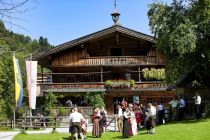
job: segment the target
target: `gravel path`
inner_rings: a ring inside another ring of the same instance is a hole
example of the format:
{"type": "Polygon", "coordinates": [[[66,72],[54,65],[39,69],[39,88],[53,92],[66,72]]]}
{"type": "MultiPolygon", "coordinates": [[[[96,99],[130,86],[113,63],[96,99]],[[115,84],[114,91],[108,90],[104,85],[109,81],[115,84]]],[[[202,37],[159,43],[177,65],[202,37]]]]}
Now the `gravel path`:
{"type": "Polygon", "coordinates": [[[20,132],[0,132],[0,140],[12,140],[15,135],[19,133],[20,132]]]}
{"type": "MultiPolygon", "coordinates": [[[[0,132],[0,140],[12,140],[14,137],[16,135],[22,131],[18,130],[17,131],[5,132],[0,132]]],[[[39,134],[50,133],[52,132],[52,128],[48,128],[44,130],[32,131],[25,131],[29,134],[39,134]]],[[[69,132],[69,128],[56,128],[57,133],[58,132],[62,132],[67,133],[69,132]]],[[[88,127],[88,132],[91,132],[92,130],[92,125],[91,123],[88,127]]],[[[108,129],[110,130],[114,130],[113,124],[112,122],[112,127],[109,126],[108,129]]]]}

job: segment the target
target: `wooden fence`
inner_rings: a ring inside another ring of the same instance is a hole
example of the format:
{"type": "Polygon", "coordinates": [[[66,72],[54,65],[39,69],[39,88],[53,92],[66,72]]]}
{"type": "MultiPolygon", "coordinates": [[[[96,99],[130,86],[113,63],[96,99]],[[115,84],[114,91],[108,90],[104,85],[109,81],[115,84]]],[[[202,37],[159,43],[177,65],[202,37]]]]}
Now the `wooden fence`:
{"type": "MultiPolygon", "coordinates": [[[[44,116],[45,120],[43,123],[40,119],[40,117],[36,116],[27,116],[21,119],[16,119],[15,122],[15,126],[13,122],[13,121],[8,120],[2,121],[0,123],[0,128],[6,129],[9,128],[18,128],[24,130],[28,129],[29,128],[38,129],[43,128],[41,129],[45,129],[45,125],[46,127],[47,128],[53,128],[53,130],[56,130],[58,128],[69,128],[69,116],[54,117],[50,116],[44,116]]],[[[108,116],[107,119],[107,124],[106,131],[117,131],[117,121],[116,116],[108,116]]],[[[92,126],[92,117],[88,116],[90,117],[87,117],[89,123],[88,126],[92,126]]]]}

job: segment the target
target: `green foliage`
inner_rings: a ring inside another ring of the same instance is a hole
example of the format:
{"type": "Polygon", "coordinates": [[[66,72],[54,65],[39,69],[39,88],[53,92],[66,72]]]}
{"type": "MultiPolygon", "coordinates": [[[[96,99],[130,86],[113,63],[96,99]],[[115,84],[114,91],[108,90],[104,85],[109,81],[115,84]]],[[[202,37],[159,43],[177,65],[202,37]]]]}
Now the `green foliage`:
{"type": "Polygon", "coordinates": [[[100,108],[105,106],[104,100],[102,96],[104,95],[101,93],[100,93],[89,92],[85,94],[84,97],[85,102],[89,104],[95,108],[98,107],[100,108]]]}
{"type": "Polygon", "coordinates": [[[51,114],[52,108],[53,106],[54,108],[57,104],[58,102],[57,98],[58,100],[58,95],[50,93],[47,93],[45,97],[46,98],[45,103],[45,111],[47,114],[47,115],[51,114]]]}
{"type": "Polygon", "coordinates": [[[52,47],[48,42],[47,39],[42,37],[43,40],[39,42],[36,40],[32,40],[29,36],[25,36],[20,34],[13,33],[13,32],[6,29],[5,28],[4,24],[1,20],[0,23],[0,74],[0,97],[1,101],[0,102],[4,102],[4,104],[0,104],[0,110],[2,110],[1,114],[6,117],[9,118],[11,117],[15,105],[14,96],[15,98],[14,91],[14,80],[13,63],[12,61],[13,51],[16,51],[15,55],[18,60],[19,60],[19,64],[21,69],[23,82],[24,93],[24,97],[23,102],[24,106],[19,109],[18,109],[17,113],[21,116],[21,114],[25,112],[27,104],[27,98],[26,79],[26,75],[23,73],[27,70],[25,70],[25,57],[32,53],[34,53],[48,49],[52,47]]]}
{"type": "Polygon", "coordinates": [[[193,68],[201,65],[208,71],[207,74],[210,73],[210,49],[209,45],[210,41],[210,0],[174,0],[170,5],[162,2],[155,2],[149,6],[148,16],[149,18],[149,23],[152,33],[154,33],[157,40],[157,44],[158,50],[166,56],[166,81],[174,83],[179,77],[185,73],[190,72],[193,68]]]}
{"type": "Polygon", "coordinates": [[[129,80],[129,82],[133,88],[134,84],[135,86],[135,80],[129,80]]]}
{"type": "Polygon", "coordinates": [[[0,116],[0,120],[8,118],[7,117],[5,107],[5,101],[2,99],[0,99],[0,113],[1,111],[0,116]]]}
{"type": "Polygon", "coordinates": [[[153,79],[158,80],[165,80],[165,69],[163,68],[159,69],[151,68],[150,70],[147,68],[145,68],[141,71],[143,71],[143,75],[146,80],[155,80],[153,79]]]}
{"type": "Polygon", "coordinates": [[[58,115],[60,116],[67,115],[64,108],[63,107],[59,107],[59,111],[58,115]]]}
{"type": "Polygon", "coordinates": [[[106,88],[130,88],[134,86],[135,84],[135,80],[107,80],[105,83],[106,88]]]}

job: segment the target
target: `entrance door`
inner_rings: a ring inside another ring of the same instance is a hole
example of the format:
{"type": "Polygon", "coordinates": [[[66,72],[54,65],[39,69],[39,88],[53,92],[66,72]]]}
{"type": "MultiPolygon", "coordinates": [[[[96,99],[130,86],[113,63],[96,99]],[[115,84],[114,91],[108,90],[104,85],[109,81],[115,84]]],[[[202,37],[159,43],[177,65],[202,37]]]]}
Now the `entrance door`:
{"type": "Polygon", "coordinates": [[[114,112],[112,113],[117,114],[118,112],[118,105],[121,105],[121,103],[123,99],[123,97],[113,97],[113,98],[114,112]]]}

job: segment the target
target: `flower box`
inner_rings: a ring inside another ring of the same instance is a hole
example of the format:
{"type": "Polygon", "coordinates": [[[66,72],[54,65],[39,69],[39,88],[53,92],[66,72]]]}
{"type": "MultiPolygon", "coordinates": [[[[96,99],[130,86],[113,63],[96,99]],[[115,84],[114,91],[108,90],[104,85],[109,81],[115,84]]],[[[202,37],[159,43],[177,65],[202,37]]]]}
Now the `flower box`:
{"type": "Polygon", "coordinates": [[[134,80],[107,80],[105,84],[106,88],[115,89],[125,89],[132,88],[134,86],[135,82],[134,80]]]}

